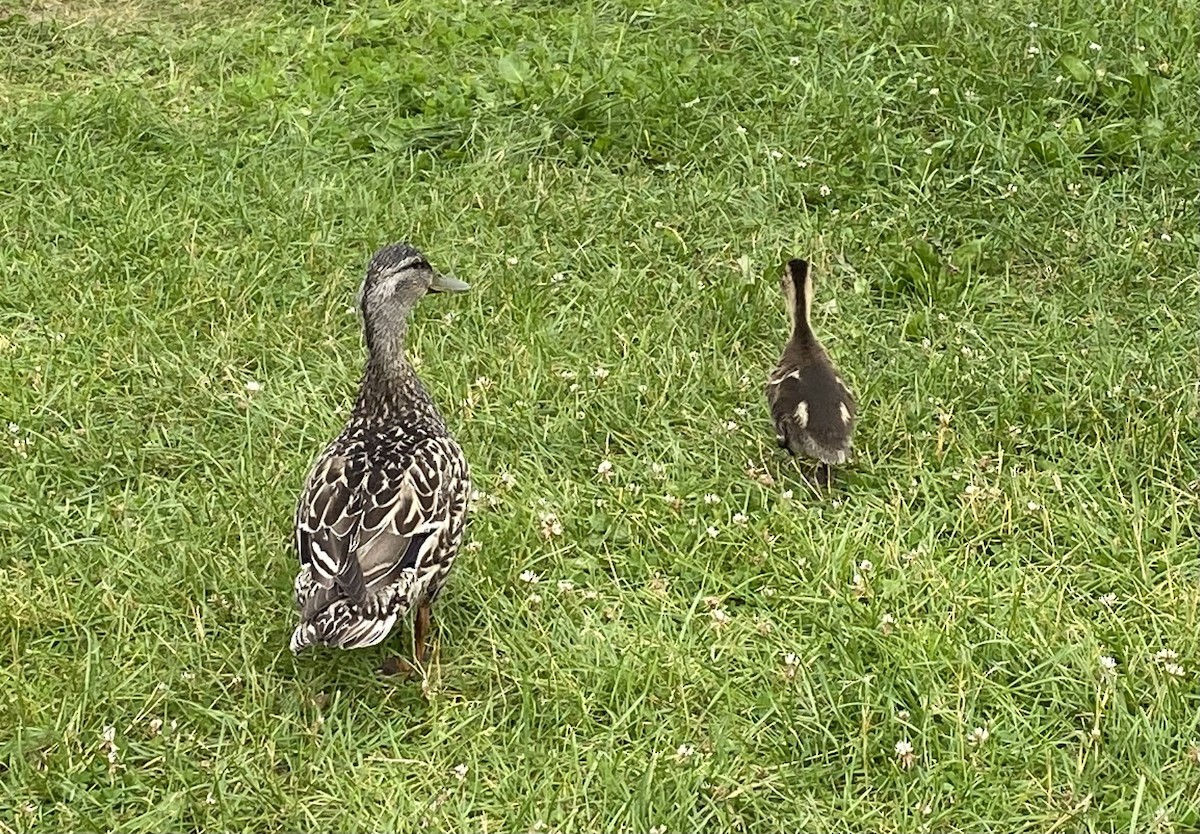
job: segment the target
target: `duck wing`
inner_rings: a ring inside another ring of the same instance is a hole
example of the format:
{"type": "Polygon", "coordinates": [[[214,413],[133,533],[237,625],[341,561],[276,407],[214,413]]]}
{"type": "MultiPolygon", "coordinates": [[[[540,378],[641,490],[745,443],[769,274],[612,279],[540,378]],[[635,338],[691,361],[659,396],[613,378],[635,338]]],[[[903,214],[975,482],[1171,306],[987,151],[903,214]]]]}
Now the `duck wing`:
{"type": "Polygon", "coordinates": [[[297,554],[302,567],[309,569],[309,580],[304,599],[297,599],[302,619],[307,620],[342,596],[360,604],[365,602],[367,594],[362,567],[353,555],[358,545],[362,499],[361,489],[366,469],[354,458],[330,451],[313,469],[297,508],[295,530],[297,554]]]}
{"type": "Polygon", "coordinates": [[[346,647],[366,645],[384,638],[397,618],[408,609],[417,582],[430,573],[430,555],[441,553],[454,535],[451,513],[466,482],[459,451],[446,438],[432,438],[416,444],[397,456],[395,447],[373,456],[331,454],[315,469],[297,511],[296,540],[303,573],[308,569],[304,589],[297,594],[302,630],[317,642],[346,647]]]}

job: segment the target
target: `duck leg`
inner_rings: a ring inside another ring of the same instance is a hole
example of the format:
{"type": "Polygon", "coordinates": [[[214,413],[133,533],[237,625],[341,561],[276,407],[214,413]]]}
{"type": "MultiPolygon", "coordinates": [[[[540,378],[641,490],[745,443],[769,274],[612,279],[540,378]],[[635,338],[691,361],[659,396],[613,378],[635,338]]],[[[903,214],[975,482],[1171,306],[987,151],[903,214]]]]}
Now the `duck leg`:
{"type": "Polygon", "coordinates": [[[413,629],[413,635],[415,662],[411,662],[401,656],[397,656],[387,659],[379,670],[380,674],[387,676],[402,675],[409,677],[416,675],[418,671],[418,666],[423,666],[429,655],[429,640],[432,622],[431,605],[428,601],[424,601],[417,608],[414,614],[413,629]]]}
{"type": "Polygon", "coordinates": [[[430,602],[426,600],[421,602],[417,608],[414,619],[414,637],[416,661],[423,666],[428,656],[429,645],[428,645],[432,619],[430,602]]]}

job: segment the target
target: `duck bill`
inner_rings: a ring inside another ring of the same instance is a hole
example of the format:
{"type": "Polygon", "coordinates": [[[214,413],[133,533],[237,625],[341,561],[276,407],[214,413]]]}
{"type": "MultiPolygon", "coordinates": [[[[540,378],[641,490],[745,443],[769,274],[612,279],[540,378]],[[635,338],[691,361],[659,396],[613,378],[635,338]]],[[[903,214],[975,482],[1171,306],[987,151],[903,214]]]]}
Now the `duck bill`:
{"type": "Polygon", "coordinates": [[[439,273],[435,273],[429,288],[429,292],[462,292],[470,289],[470,285],[458,279],[451,275],[439,273]]]}

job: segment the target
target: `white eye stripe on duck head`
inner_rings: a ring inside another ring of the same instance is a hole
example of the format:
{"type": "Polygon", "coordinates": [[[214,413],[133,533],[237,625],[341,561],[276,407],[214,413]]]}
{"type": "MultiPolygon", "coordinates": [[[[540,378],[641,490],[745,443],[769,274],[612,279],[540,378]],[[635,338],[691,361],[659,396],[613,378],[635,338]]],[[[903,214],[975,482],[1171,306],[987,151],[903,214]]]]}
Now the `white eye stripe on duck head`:
{"type": "Polygon", "coordinates": [[[408,281],[421,280],[417,277],[424,273],[428,276],[432,273],[432,268],[424,256],[418,254],[406,258],[393,264],[382,265],[374,276],[374,283],[385,285],[394,286],[408,281]]]}
{"type": "Polygon", "coordinates": [[[429,289],[434,277],[434,272],[424,256],[416,254],[394,263],[373,263],[360,291],[359,303],[361,308],[364,300],[369,304],[378,304],[402,292],[407,296],[425,290],[429,289]]]}
{"type": "Polygon", "coordinates": [[[399,273],[408,270],[418,268],[430,269],[430,266],[424,256],[418,254],[409,257],[397,264],[389,271],[393,273],[399,273]]]}
{"type": "Polygon", "coordinates": [[[417,263],[426,262],[426,258],[420,250],[406,242],[399,242],[383,246],[371,256],[368,266],[368,274],[376,276],[389,273],[393,273],[402,269],[410,268],[417,263]]]}

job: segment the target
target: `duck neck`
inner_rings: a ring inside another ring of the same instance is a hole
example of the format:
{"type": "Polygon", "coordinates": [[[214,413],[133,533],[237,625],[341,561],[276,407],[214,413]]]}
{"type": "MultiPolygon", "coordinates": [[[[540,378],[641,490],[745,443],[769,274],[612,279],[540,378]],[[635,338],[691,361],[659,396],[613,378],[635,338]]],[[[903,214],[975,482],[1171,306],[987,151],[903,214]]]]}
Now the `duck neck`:
{"type": "Polygon", "coordinates": [[[400,370],[407,368],[411,370],[406,354],[406,341],[408,326],[407,317],[392,317],[384,321],[377,321],[374,316],[368,316],[364,323],[364,337],[368,353],[368,368],[374,366],[379,372],[385,372],[391,369],[400,370]]]}
{"type": "Polygon", "coordinates": [[[407,329],[407,321],[388,322],[388,327],[378,327],[369,322],[365,328],[366,347],[368,355],[355,408],[357,414],[388,414],[396,408],[418,402],[427,397],[412,365],[406,356],[405,341],[407,329]]]}

